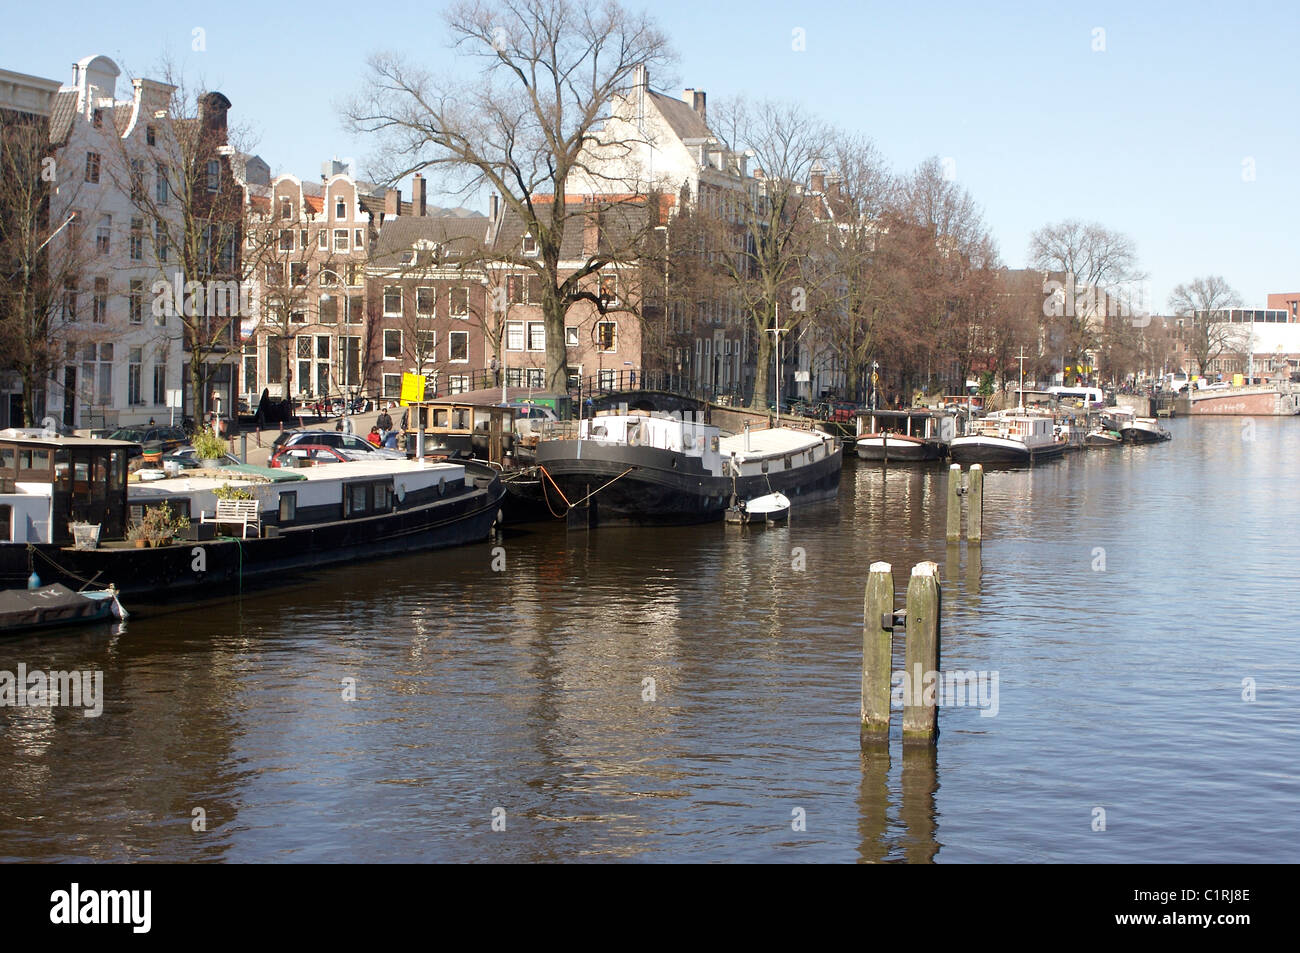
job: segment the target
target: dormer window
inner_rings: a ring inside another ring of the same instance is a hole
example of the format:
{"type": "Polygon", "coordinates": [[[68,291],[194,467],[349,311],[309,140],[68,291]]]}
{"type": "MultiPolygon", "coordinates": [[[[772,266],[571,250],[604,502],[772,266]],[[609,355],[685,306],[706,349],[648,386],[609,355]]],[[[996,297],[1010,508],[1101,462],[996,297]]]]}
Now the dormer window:
{"type": "Polygon", "coordinates": [[[522,242],[522,248],[523,254],[532,256],[537,254],[537,244],[536,240],[530,233],[526,233],[522,242]]]}
{"type": "Polygon", "coordinates": [[[156,128],[152,125],[148,125],[146,128],[146,140],[148,146],[156,146],[156,128]]]}
{"type": "Polygon", "coordinates": [[[101,109],[96,108],[92,112],[92,119],[93,127],[97,129],[102,128],[103,122],[103,114],[101,109]]]}

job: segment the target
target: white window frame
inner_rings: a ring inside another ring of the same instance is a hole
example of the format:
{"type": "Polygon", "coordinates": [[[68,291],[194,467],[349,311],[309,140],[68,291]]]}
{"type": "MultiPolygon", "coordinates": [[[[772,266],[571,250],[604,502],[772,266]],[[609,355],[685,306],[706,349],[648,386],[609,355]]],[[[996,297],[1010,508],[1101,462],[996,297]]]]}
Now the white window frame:
{"type": "Polygon", "coordinates": [[[416,314],[421,317],[432,316],[436,315],[436,287],[426,286],[420,286],[416,288],[416,314]],[[426,311],[420,310],[420,292],[429,292],[432,296],[432,300],[430,309],[426,311]]]}
{"type": "Polygon", "coordinates": [[[403,352],[402,329],[385,328],[383,331],[383,359],[387,361],[393,361],[400,360],[403,352]],[[389,345],[390,335],[396,335],[397,345],[397,355],[389,356],[389,345]]]}
{"type": "Polygon", "coordinates": [[[545,335],[545,321],[528,321],[526,329],[526,338],[525,340],[526,350],[534,352],[544,352],[546,348],[545,335]],[[532,332],[534,327],[540,327],[542,335],[542,342],[540,347],[533,347],[533,336],[532,332]]]}
{"type": "Polygon", "coordinates": [[[505,326],[506,346],[507,351],[521,352],[526,350],[527,339],[525,321],[507,321],[505,326]],[[512,328],[518,331],[518,336],[519,346],[510,346],[512,328]]]}
{"type": "Polygon", "coordinates": [[[334,251],[348,252],[350,249],[350,239],[349,230],[345,228],[343,229],[333,229],[334,251]]]}
{"type": "Polygon", "coordinates": [[[382,312],[384,317],[402,317],[404,306],[404,297],[401,286],[384,286],[382,294],[382,312]],[[397,311],[390,311],[388,307],[388,300],[390,291],[394,291],[398,294],[399,305],[397,311]]]}
{"type": "Polygon", "coordinates": [[[450,331],[448,334],[448,363],[469,363],[469,331],[450,331]],[[454,342],[458,335],[464,337],[464,351],[465,357],[458,359],[452,356],[456,350],[454,342]]]}

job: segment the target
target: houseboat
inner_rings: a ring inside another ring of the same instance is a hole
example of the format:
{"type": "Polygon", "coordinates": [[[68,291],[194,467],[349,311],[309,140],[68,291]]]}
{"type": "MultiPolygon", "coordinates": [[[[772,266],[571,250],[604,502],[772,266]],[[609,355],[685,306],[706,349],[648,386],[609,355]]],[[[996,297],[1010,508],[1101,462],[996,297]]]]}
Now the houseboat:
{"type": "Polygon", "coordinates": [[[575,438],[543,440],[537,446],[537,465],[548,502],[575,523],[588,526],[610,524],[643,525],[694,523],[721,520],[728,507],[774,493],[785,494],[793,507],[836,496],[843,467],[839,439],[823,432],[787,427],[745,431],[733,436],[722,436],[718,428],[688,416],[636,411],[599,415],[580,421],[575,438]]]}
{"type": "Polygon", "coordinates": [[[946,456],[948,443],[957,433],[955,418],[951,414],[925,409],[907,410],[880,410],[861,412],[857,418],[856,452],[859,458],[866,461],[892,462],[919,462],[940,460],[946,456]]]}
{"type": "Polygon", "coordinates": [[[1068,441],[1059,438],[1056,432],[1057,425],[1052,416],[1029,413],[1022,408],[1014,411],[1005,411],[974,421],[973,432],[953,439],[949,446],[949,454],[953,462],[961,464],[970,463],[1020,465],[1029,465],[1063,455],[1068,441]]]}
{"type": "Polygon", "coordinates": [[[239,467],[192,471],[147,482],[127,482],[127,455],[132,444],[116,441],[0,434],[0,587],[20,588],[35,571],[43,581],[78,588],[90,579],[98,586],[114,585],[123,595],[160,594],[237,585],[259,578],[274,580],[296,571],[404,552],[453,546],[485,540],[499,517],[503,489],[496,472],[475,463],[414,460],[359,461],[288,470],[239,467]],[[81,527],[95,528],[87,538],[76,538],[81,527]]]}

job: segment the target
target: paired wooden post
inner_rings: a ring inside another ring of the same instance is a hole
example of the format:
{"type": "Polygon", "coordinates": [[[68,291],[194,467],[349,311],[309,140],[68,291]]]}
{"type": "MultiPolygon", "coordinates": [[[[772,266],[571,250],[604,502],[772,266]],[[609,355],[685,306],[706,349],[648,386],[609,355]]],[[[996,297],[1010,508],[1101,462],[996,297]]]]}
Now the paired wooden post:
{"type": "Polygon", "coordinates": [[[984,475],[982,465],[974,464],[969,470],[967,533],[968,543],[979,545],[982,541],[982,519],[984,475]]]}
{"type": "MultiPolygon", "coordinates": [[[[937,702],[941,600],[938,565],[927,560],[913,567],[906,595],[906,636],[904,682],[903,739],[905,744],[933,744],[937,736],[937,702]]],[[[891,692],[892,634],[894,619],[894,583],[890,563],[871,563],[865,594],[864,611],[860,741],[864,748],[888,743],[891,692]]]]}
{"type": "Polygon", "coordinates": [[[890,688],[892,657],[891,651],[895,590],[891,564],[884,562],[871,563],[865,596],[863,639],[863,657],[861,687],[861,741],[863,745],[888,742],[890,715],[890,688]]]}
{"type": "Polygon", "coordinates": [[[939,672],[940,592],[937,564],[926,561],[913,567],[906,595],[907,631],[905,655],[905,684],[910,687],[903,709],[903,743],[934,743],[937,733],[937,696],[939,672]],[[930,692],[926,692],[926,682],[930,682],[930,692]]]}
{"type": "Polygon", "coordinates": [[[947,490],[947,517],[946,538],[949,543],[956,543],[960,541],[961,529],[961,468],[959,464],[951,464],[949,472],[947,490]]]}

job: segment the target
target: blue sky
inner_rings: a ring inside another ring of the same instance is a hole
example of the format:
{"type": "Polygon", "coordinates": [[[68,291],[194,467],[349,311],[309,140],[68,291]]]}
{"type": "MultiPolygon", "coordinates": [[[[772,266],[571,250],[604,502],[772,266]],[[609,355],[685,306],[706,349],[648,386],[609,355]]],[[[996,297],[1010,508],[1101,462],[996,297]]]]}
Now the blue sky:
{"type": "MultiPolygon", "coordinates": [[[[744,6],[661,0],[652,9],[680,54],[675,76],[651,76],[652,84],[678,94],[683,85],[705,89],[711,101],[737,93],[794,100],[833,123],[868,134],[895,167],[906,170],[930,155],[953,158],[958,181],[980,202],[1007,265],[1024,266],[1033,229],[1069,217],[1098,221],[1133,237],[1158,308],[1175,284],[1203,274],[1221,273],[1251,305],[1263,306],[1266,294],[1300,288],[1300,12],[1288,3],[1074,3],[910,4],[756,0],[744,6]],[[793,49],[795,29],[804,30],[805,50],[793,49]],[[1104,51],[1093,51],[1097,28],[1104,30],[1104,51]]],[[[384,3],[368,8],[325,0],[306,6],[232,1],[218,7],[114,5],[69,0],[56,9],[32,3],[9,7],[0,39],[0,67],[67,82],[72,62],[91,53],[106,53],[131,73],[149,75],[168,52],[194,77],[231,98],[237,119],[253,127],[259,152],[275,171],[314,177],[328,157],[356,158],[363,172],[369,146],[344,134],[335,106],[362,82],[365,56],[389,48],[418,56],[434,68],[452,64],[437,3],[384,3]],[[192,30],[205,29],[206,51],[192,51],[192,30]]]]}

